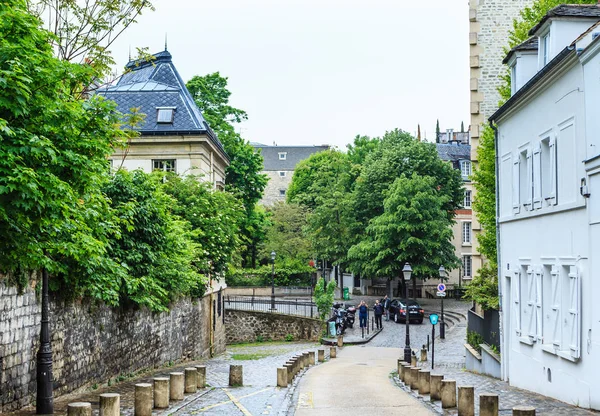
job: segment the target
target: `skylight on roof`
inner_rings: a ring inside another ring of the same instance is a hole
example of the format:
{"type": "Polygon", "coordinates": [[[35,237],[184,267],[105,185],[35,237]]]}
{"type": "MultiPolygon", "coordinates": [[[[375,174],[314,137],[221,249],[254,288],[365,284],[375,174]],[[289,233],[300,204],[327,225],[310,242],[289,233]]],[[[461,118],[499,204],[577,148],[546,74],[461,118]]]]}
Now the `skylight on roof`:
{"type": "Polygon", "coordinates": [[[157,107],[157,123],[173,123],[175,107],[157,107]]]}

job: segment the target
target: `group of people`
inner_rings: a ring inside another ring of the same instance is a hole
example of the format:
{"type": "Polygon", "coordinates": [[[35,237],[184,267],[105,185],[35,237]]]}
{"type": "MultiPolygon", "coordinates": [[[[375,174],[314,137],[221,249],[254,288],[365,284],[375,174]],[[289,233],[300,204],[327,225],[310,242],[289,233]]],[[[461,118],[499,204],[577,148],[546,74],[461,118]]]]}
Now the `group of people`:
{"type": "MultiPolygon", "coordinates": [[[[389,321],[389,314],[390,300],[386,294],[381,303],[379,300],[376,300],[373,309],[375,317],[375,321],[377,329],[382,329],[382,318],[385,313],[386,321],[389,321]]],[[[363,328],[367,327],[368,324],[367,320],[368,312],[368,305],[363,299],[357,308],[359,312],[359,319],[360,327],[363,328]]]]}

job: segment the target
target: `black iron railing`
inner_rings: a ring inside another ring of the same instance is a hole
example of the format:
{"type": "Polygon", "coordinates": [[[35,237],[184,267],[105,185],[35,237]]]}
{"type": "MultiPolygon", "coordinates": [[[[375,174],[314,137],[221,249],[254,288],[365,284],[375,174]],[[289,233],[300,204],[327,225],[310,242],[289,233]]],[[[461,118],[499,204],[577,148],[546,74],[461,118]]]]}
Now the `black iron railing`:
{"type": "Polygon", "coordinates": [[[262,298],[242,296],[226,296],[224,300],[226,309],[252,311],[274,313],[314,318],[319,317],[315,303],[311,301],[302,299],[297,299],[275,300],[275,309],[272,309],[271,298],[262,298]]]}

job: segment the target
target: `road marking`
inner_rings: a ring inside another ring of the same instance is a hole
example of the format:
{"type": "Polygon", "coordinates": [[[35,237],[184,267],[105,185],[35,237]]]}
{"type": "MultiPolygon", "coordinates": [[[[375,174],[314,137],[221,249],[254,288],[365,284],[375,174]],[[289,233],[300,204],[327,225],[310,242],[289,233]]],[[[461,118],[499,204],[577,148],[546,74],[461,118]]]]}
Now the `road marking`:
{"type": "Polygon", "coordinates": [[[239,401],[239,400],[234,397],[228,390],[224,389],[223,390],[231,400],[245,416],[252,416],[252,415],[239,401]]]}
{"type": "Polygon", "coordinates": [[[307,392],[309,393],[302,393],[299,395],[297,409],[301,409],[314,408],[313,397],[313,393],[311,392],[307,392]]]}
{"type": "MultiPolygon", "coordinates": [[[[191,412],[190,414],[196,414],[207,411],[214,408],[231,403],[233,403],[239,408],[235,401],[256,395],[272,389],[273,388],[269,387],[240,397],[239,399],[235,399],[225,388],[222,389],[227,395],[230,399],[230,400],[210,405],[200,409],[196,411],[191,412]]],[[[252,416],[249,412],[246,416],[252,416]]],[[[243,412],[245,410],[239,409],[243,412]]]]}

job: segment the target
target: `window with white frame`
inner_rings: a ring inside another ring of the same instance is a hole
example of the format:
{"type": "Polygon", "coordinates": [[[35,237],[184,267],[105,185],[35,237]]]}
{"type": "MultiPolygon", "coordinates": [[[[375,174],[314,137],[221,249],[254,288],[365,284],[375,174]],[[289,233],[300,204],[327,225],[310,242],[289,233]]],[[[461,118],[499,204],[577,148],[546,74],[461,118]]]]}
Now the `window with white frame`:
{"type": "Polygon", "coordinates": [[[287,152],[280,152],[278,153],[279,159],[280,160],[286,160],[287,158],[287,152]]]}
{"type": "Polygon", "coordinates": [[[153,170],[161,170],[167,172],[176,172],[176,160],[174,159],[156,159],[152,160],[153,170]]]}
{"type": "Polygon", "coordinates": [[[554,205],[557,199],[556,196],[557,176],[556,163],[556,141],[553,135],[540,141],[541,157],[541,188],[542,198],[546,201],[548,205],[554,205]]]}
{"type": "Polygon", "coordinates": [[[526,210],[531,210],[533,202],[533,175],[532,152],[530,148],[522,150],[519,155],[519,199],[526,210]]]}
{"type": "Polygon", "coordinates": [[[462,240],[463,244],[468,244],[470,245],[472,241],[472,226],[471,222],[463,222],[462,225],[462,240]]]}
{"type": "Polygon", "coordinates": [[[173,123],[174,117],[175,107],[157,107],[157,123],[164,124],[166,124],[173,123]]]}
{"type": "Polygon", "coordinates": [[[511,67],[511,95],[513,95],[516,91],[516,82],[517,84],[516,77],[516,61],[511,67]]]}
{"type": "Polygon", "coordinates": [[[466,208],[471,208],[472,192],[471,190],[465,190],[464,197],[463,207],[466,208]]]}
{"type": "Polygon", "coordinates": [[[545,66],[549,61],[550,40],[550,33],[546,33],[542,38],[542,64],[545,66]]]}
{"type": "Polygon", "coordinates": [[[472,278],[472,256],[470,255],[463,255],[462,257],[463,277],[469,279],[467,278],[472,278]]]}
{"type": "Polygon", "coordinates": [[[462,160],[461,162],[460,160],[460,164],[462,179],[464,180],[468,180],[472,172],[471,161],[467,160],[462,160]]]}
{"type": "Polygon", "coordinates": [[[286,177],[286,171],[279,171],[279,176],[282,177],[286,177]]]}

